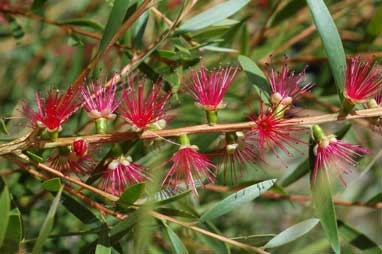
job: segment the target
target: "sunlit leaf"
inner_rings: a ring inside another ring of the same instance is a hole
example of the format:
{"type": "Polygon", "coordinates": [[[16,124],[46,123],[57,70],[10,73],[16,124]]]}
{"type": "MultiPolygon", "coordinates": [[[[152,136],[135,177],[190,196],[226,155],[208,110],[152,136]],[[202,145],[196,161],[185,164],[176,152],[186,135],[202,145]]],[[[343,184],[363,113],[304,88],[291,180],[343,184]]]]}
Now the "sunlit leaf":
{"type": "Polygon", "coordinates": [[[36,241],[34,247],[33,245],[32,254],[37,254],[42,253],[42,249],[44,244],[51,232],[53,228],[55,214],[57,210],[60,200],[62,192],[64,186],[61,186],[57,194],[52,203],[48,213],[47,214],[36,241]]]}
{"type": "Polygon", "coordinates": [[[179,33],[189,32],[199,30],[224,20],[232,15],[245,6],[250,0],[230,0],[223,3],[217,5],[199,14],[194,16],[190,19],[185,21],[177,30],[178,34],[179,33]]]}
{"type": "Polygon", "coordinates": [[[253,185],[243,189],[227,197],[218,203],[202,215],[199,222],[202,222],[216,218],[227,213],[236,209],[241,205],[248,202],[252,201],[270,188],[271,188],[276,181],[276,179],[270,179],[272,180],[267,180],[253,185]]]}
{"type": "Polygon", "coordinates": [[[314,218],[313,219],[309,219],[294,225],[288,228],[277,235],[264,245],[265,248],[274,248],[286,244],[295,240],[304,235],[314,228],[319,222],[319,220],[314,218]]]}
{"type": "Polygon", "coordinates": [[[344,50],[341,39],[335,24],[330,14],[330,13],[323,0],[306,0],[316,26],[320,36],[326,53],[328,57],[329,63],[337,88],[338,94],[342,100],[343,94],[343,89],[345,81],[346,59],[344,50]]]}

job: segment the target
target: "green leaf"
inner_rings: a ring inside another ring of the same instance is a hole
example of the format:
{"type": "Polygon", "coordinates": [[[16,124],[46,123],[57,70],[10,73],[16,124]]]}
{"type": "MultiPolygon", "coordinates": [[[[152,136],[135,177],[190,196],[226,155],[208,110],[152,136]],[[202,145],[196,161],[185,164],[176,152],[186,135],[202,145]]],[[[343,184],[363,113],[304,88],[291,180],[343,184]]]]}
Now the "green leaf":
{"type": "Polygon", "coordinates": [[[281,185],[282,187],[286,187],[290,185],[298,180],[304,176],[309,172],[309,163],[308,159],[307,159],[302,162],[289,174],[281,181],[281,185]]]}
{"type": "Polygon", "coordinates": [[[53,192],[58,192],[61,187],[61,179],[59,178],[54,178],[47,180],[43,182],[42,187],[48,191],[53,192]]]}
{"type": "Polygon", "coordinates": [[[58,207],[62,192],[64,186],[62,185],[59,190],[51,205],[51,206],[42,226],[35,244],[32,250],[32,254],[37,254],[42,253],[42,248],[45,242],[53,228],[54,218],[56,211],[58,207]]]}
{"type": "Polygon", "coordinates": [[[259,196],[264,192],[271,188],[276,181],[276,179],[270,179],[272,180],[267,180],[250,186],[239,191],[231,195],[219,202],[209,210],[202,215],[199,222],[202,222],[216,218],[238,208],[239,206],[243,204],[251,201],[259,196]]]}
{"type": "Polygon", "coordinates": [[[304,0],[292,0],[283,6],[283,8],[278,11],[273,15],[270,27],[274,27],[280,24],[280,23],[294,15],[300,10],[304,7],[304,0]]]}
{"type": "Polygon", "coordinates": [[[109,233],[107,225],[103,224],[100,231],[98,241],[96,247],[95,254],[111,254],[112,248],[111,244],[110,243],[109,233]]]}
{"type": "Polygon", "coordinates": [[[229,1],[219,4],[195,16],[190,19],[185,21],[177,30],[178,33],[183,33],[187,32],[196,31],[204,28],[224,20],[232,15],[238,11],[246,5],[250,0],[229,0],[229,1]]]}
{"type": "Polygon", "coordinates": [[[39,13],[42,9],[43,6],[47,0],[34,0],[32,5],[31,7],[31,11],[37,13],[39,13]]]}
{"type": "Polygon", "coordinates": [[[209,46],[205,46],[200,48],[203,50],[218,52],[236,53],[238,53],[238,50],[229,48],[225,48],[211,45],[209,46]]]}
{"type": "Polygon", "coordinates": [[[338,219],[338,224],[340,236],[343,238],[352,245],[356,247],[362,251],[362,253],[367,254],[378,254],[382,253],[382,248],[375,242],[362,233],[353,228],[342,221],[338,219]]]}
{"type": "Polygon", "coordinates": [[[93,212],[87,207],[80,203],[76,200],[70,196],[64,193],[62,199],[62,203],[69,212],[70,212],[85,224],[91,224],[95,222],[99,222],[99,220],[93,212]]]}
{"type": "Polygon", "coordinates": [[[122,24],[123,22],[129,6],[130,2],[129,0],[115,0],[111,11],[106,25],[105,27],[103,36],[100,42],[99,51],[100,52],[104,51],[111,40],[122,24]]]}
{"type": "MultiPolygon", "coordinates": [[[[340,253],[340,246],[338,234],[338,230],[336,220],[336,214],[334,205],[332,199],[331,188],[328,176],[326,170],[319,169],[315,181],[311,176],[311,183],[312,199],[314,206],[315,211],[318,217],[323,228],[327,238],[331,245],[331,246],[335,253],[340,253]]],[[[310,143],[309,154],[310,167],[311,171],[311,175],[313,174],[314,160],[315,160],[313,151],[315,144],[311,137],[310,143]]]]}
{"type": "Polygon", "coordinates": [[[178,236],[169,226],[165,224],[165,229],[168,237],[174,250],[176,254],[188,254],[188,251],[184,245],[181,240],[178,236]]]}
{"type": "Polygon", "coordinates": [[[380,193],[377,193],[366,202],[367,205],[374,205],[380,202],[382,202],[382,192],[378,192],[380,193]]]}
{"type": "Polygon", "coordinates": [[[154,204],[157,206],[163,205],[174,202],[175,201],[183,198],[184,197],[188,196],[192,191],[190,190],[188,190],[184,192],[174,195],[170,196],[165,192],[167,191],[163,190],[157,195],[160,197],[156,198],[161,200],[159,201],[158,201],[154,204]],[[164,198],[162,197],[165,196],[164,198]]]}
{"type": "Polygon", "coordinates": [[[312,229],[318,224],[319,220],[320,219],[312,218],[299,223],[292,226],[283,231],[277,235],[264,245],[265,248],[273,248],[286,244],[295,240],[309,232],[312,229]]]}
{"type": "Polygon", "coordinates": [[[67,25],[82,26],[86,27],[91,28],[98,31],[103,32],[104,28],[102,25],[95,21],[88,19],[80,18],[76,18],[78,19],[69,19],[58,22],[62,25],[67,25]]]}
{"type": "Polygon", "coordinates": [[[6,253],[8,254],[19,253],[19,246],[21,241],[23,237],[23,228],[21,215],[19,211],[17,209],[17,212],[12,212],[9,216],[8,226],[7,229],[3,246],[0,249],[0,253],[6,253]]]}
{"type": "Polygon", "coordinates": [[[143,182],[131,186],[126,189],[120,197],[120,199],[116,203],[122,207],[127,208],[131,205],[134,204],[135,201],[138,200],[144,191],[145,187],[145,183],[143,182]]]}
{"type": "Polygon", "coordinates": [[[130,231],[137,222],[138,220],[138,216],[137,212],[133,212],[135,213],[129,214],[129,216],[127,218],[120,222],[110,229],[110,238],[112,243],[114,243],[121,239],[122,237],[130,231]]]}
{"type": "MultiPolygon", "coordinates": [[[[225,253],[229,254],[231,253],[229,245],[217,239],[207,236],[203,234],[199,233],[197,236],[206,246],[214,252],[212,253],[225,253]]],[[[222,233],[217,229],[215,225],[210,222],[208,222],[199,226],[202,228],[211,232],[213,232],[217,234],[222,235],[222,233]]]]}
{"type": "MultiPolygon", "coordinates": [[[[4,184],[1,185],[3,185],[1,190],[0,197],[0,244],[0,248],[3,244],[3,242],[6,236],[7,229],[9,221],[9,215],[11,206],[10,197],[9,191],[7,186],[4,184]]],[[[3,183],[3,179],[0,179],[1,182],[3,183]]]]}
{"type": "Polygon", "coordinates": [[[155,209],[159,212],[159,213],[167,215],[173,217],[181,217],[190,218],[194,218],[196,217],[195,214],[192,213],[186,210],[181,210],[173,208],[162,207],[162,208],[155,209]]]}
{"type": "Polygon", "coordinates": [[[9,133],[6,126],[5,122],[3,118],[0,118],[0,133],[2,133],[8,135],[9,135],[9,133]]]}
{"type": "Polygon", "coordinates": [[[257,246],[261,246],[265,244],[276,235],[274,234],[259,234],[257,235],[242,236],[231,238],[231,239],[235,240],[252,245],[257,246]]]}
{"type": "Polygon", "coordinates": [[[326,53],[328,57],[329,64],[337,87],[337,91],[341,100],[342,100],[343,96],[343,89],[345,81],[346,63],[346,58],[342,42],[335,24],[330,14],[330,13],[323,0],[306,0],[316,26],[320,36],[326,53]]]}
{"type": "Polygon", "coordinates": [[[257,65],[256,63],[249,58],[241,54],[238,58],[239,62],[243,69],[246,73],[250,82],[257,86],[260,90],[268,95],[270,95],[271,91],[271,89],[267,81],[267,79],[265,75],[262,71],[257,65]]]}

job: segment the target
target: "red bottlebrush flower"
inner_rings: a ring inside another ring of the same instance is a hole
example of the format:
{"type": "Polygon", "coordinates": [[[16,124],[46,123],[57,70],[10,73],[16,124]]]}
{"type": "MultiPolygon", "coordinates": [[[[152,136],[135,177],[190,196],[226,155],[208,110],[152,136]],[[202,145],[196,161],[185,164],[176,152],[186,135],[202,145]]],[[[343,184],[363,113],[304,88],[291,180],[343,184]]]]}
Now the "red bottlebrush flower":
{"type": "Polygon", "coordinates": [[[278,72],[273,69],[269,72],[270,71],[266,72],[269,81],[272,89],[273,95],[272,93],[271,100],[274,105],[282,104],[286,106],[292,104],[292,102],[298,100],[300,97],[302,95],[310,89],[311,89],[313,85],[312,83],[302,84],[306,80],[306,76],[305,69],[300,73],[296,75],[294,71],[290,71],[286,63],[282,68],[280,72],[278,72]]]}
{"type": "Polygon", "coordinates": [[[281,113],[276,111],[278,107],[274,109],[265,109],[262,101],[260,101],[259,115],[255,114],[249,117],[250,120],[255,122],[256,125],[248,132],[248,139],[255,144],[256,148],[260,150],[261,157],[263,159],[266,147],[267,147],[278,157],[276,149],[277,147],[286,154],[290,154],[288,148],[292,148],[298,151],[294,144],[301,143],[305,143],[299,139],[292,136],[292,134],[296,133],[300,133],[305,130],[300,127],[296,126],[286,125],[285,122],[288,121],[280,116],[281,113]]]}
{"type": "Polygon", "coordinates": [[[50,166],[66,174],[72,173],[79,174],[85,174],[90,172],[94,168],[96,163],[90,154],[96,150],[95,146],[89,148],[85,140],[79,138],[74,141],[71,147],[64,147],[59,149],[57,153],[51,157],[48,161],[50,164],[50,166]]]}
{"type": "Polygon", "coordinates": [[[224,171],[224,176],[228,169],[236,179],[236,172],[239,170],[241,174],[241,171],[246,165],[251,164],[255,164],[258,159],[258,155],[254,152],[253,145],[248,138],[249,134],[246,132],[237,132],[233,133],[226,133],[226,136],[223,149],[219,152],[222,156],[221,166],[224,171]]]}
{"type": "Polygon", "coordinates": [[[347,64],[346,78],[346,82],[344,94],[345,97],[354,104],[359,103],[363,103],[370,99],[374,98],[378,93],[381,89],[382,81],[382,73],[379,67],[373,64],[373,59],[371,59],[366,62],[361,61],[360,57],[353,57],[347,64]]]}
{"type": "Polygon", "coordinates": [[[186,85],[186,89],[195,100],[199,106],[203,108],[207,111],[215,111],[220,108],[225,106],[221,103],[225,94],[228,89],[232,84],[238,72],[239,68],[235,67],[221,68],[217,70],[209,72],[203,65],[201,60],[200,67],[200,71],[191,71],[192,78],[192,82],[186,85]]]}
{"type": "Polygon", "coordinates": [[[165,114],[165,105],[172,94],[168,93],[161,95],[162,83],[154,83],[152,88],[150,92],[145,96],[144,91],[144,85],[146,81],[145,79],[138,80],[138,86],[135,90],[135,77],[131,77],[128,82],[128,86],[127,90],[124,86],[123,96],[124,100],[124,105],[122,108],[122,115],[128,123],[132,125],[133,129],[140,130],[163,119],[165,114]]]}
{"type": "Polygon", "coordinates": [[[38,92],[35,93],[35,97],[37,105],[38,111],[36,112],[32,110],[30,106],[24,104],[23,110],[24,114],[32,121],[34,127],[47,128],[51,132],[58,130],[63,123],[67,121],[72,114],[77,110],[78,100],[78,91],[72,91],[69,87],[69,90],[63,95],[59,96],[59,91],[57,90],[50,89],[48,95],[47,99],[41,98],[38,92]]]}
{"type": "Polygon", "coordinates": [[[144,172],[144,168],[140,165],[132,162],[131,157],[120,156],[119,158],[115,159],[108,163],[107,168],[103,172],[103,180],[102,185],[104,190],[114,195],[118,195],[122,194],[126,186],[141,182],[147,178],[144,172]]]}
{"type": "Polygon", "coordinates": [[[196,185],[194,178],[195,178],[201,182],[203,175],[210,182],[214,182],[214,172],[213,172],[216,168],[208,158],[207,156],[198,152],[196,146],[181,146],[179,150],[167,161],[167,163],[171,162],[172,166],[165,177],[162,184],[172,185],[175,189],[179,183],[179,180],[184,180],[187,187],[192,189],[194,194],[197,195],[196,185]]]}
{"type": "Polygon", "coordinates": [[[337,140],[334,135],[328,135],[320,139],[317,144],[314,148],[314,153],[316,157],[312,177],[315,182],[317,175],[319,169],[328,170],[335,169],[337,174],[343,183],[346,185],[345,181],[342,174],[346,174],[352,171],[350,169],[355,167],[357,163],[354,158],[360,157],[363,154],[367,154],[370,152],[368,150],[363,148],[360,146],[346,143],[340,140],[337,140]]]}
{"type": "Polygon", "coordinates": [[[116,96],[117,86],[113,81],[109,87],[104,87],[101,80],[97,80],[96,85],[93,81],[89,86],[85,86],[85,85],[81,87],[81,93],[84,100],[84,107],[88,113],[89,117],[96,120],[97,119],[102,118],[110,120],[114,120],[116,116],[113,112],[119,107],[120,101],[115,98],[116,96]]]}

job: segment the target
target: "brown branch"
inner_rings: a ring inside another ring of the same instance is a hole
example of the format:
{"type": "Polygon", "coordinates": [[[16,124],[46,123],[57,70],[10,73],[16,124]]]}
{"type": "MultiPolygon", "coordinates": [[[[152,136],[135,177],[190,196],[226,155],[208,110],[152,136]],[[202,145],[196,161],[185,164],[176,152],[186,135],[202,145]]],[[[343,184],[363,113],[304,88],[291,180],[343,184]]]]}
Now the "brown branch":
{"type": "MultiPolygon", "coordinates": [[[[214,133],[247,130],[252,128],[256,125],[255,122],[250,121],[250,122],[219,124],[212,126],[205,124],[171,129],[155,130],[157,131],[150,130],[146,130],[141,133],[121,132],[116,132],[108,134],[100,134],[80,136],[90,143],[107,143],[121,141],[126,141],[136,139],[150,139],[160,137],[175,137],[186,134],[214,133]]],[[[309,117],[305,117],[290,119],[285,122],[286,127],[294,125],[306,127],[316,124],[320,124],[330,122],[349,120],[382,116],[382,108],[375,108],[371,109],[358,110],[349,115],[343,116],[338,113],[321,115],[309,117]]],[[[39,148],[51,148],[70,145],[78,137],[67,137],[65,138],[59,138],[55,141],[36,141],[36,146],[39,148]]]]}
{"type": "MultiPolygon", "coordinates": [[[[189,223],[181,221],[166,215],[154,211],[150,211],[150,215],[157,219],[169,221],[190,229],[192,230],[208,236],[224,242],[243,249],[253,251],[254,253],[265,254],[270,254],[261,248],[249,245],[209,231],[189,224],[189,223]]],[[[108,214],[120,220],[125,220],[128,216],[111,210],[105,207],[101,204],[89,198],[79,191],[74,189],[67,185],[63,188],[71,194],[79,198],[88,204],[92,207],[102,212],[103,213],[108,214]]],[[[37,171],[31,167],[15,158],[12,156],[8,155],[7,158],[8,159],[31,174],[37,178],[46,180],[50,178],[49,177],[37,171]]],[[[79,185],[79,181],[70,178],[57,175],[65,180],[69,181],[78,185],[84,187],[86,184],[79,185]]],[[[93,189],[85,188],[97,194],[100,195],[113,201],[115,201],[109,197],[102,195],[99,189],[96,193],[93,189]]],[[[52,173],[52,169],[44,168],[40,168],[50,173],[52,173]]],[[[138,207],[132,206],[133,209],[138,207]]],[[[18,157],[20,155],[14,155],[18,157]]]]}

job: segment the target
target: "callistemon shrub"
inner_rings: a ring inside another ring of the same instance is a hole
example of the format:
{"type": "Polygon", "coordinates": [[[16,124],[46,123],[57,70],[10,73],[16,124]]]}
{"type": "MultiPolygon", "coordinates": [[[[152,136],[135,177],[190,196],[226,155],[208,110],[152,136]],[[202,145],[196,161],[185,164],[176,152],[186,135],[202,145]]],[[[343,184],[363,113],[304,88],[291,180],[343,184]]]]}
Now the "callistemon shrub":
{"type": "Polygon", "coordinates": [[[318,0],[295,1],[217,0],[211,1],[143,0],[137,1],[119,0],[35,1],[1,0],[0,8],[0,254],[29,253],[162,254],[166,253],[224,254],[228,253],[287,254],[382,254],[382,248],[382,118],[381,12],[380,1],[318,0]]]}

